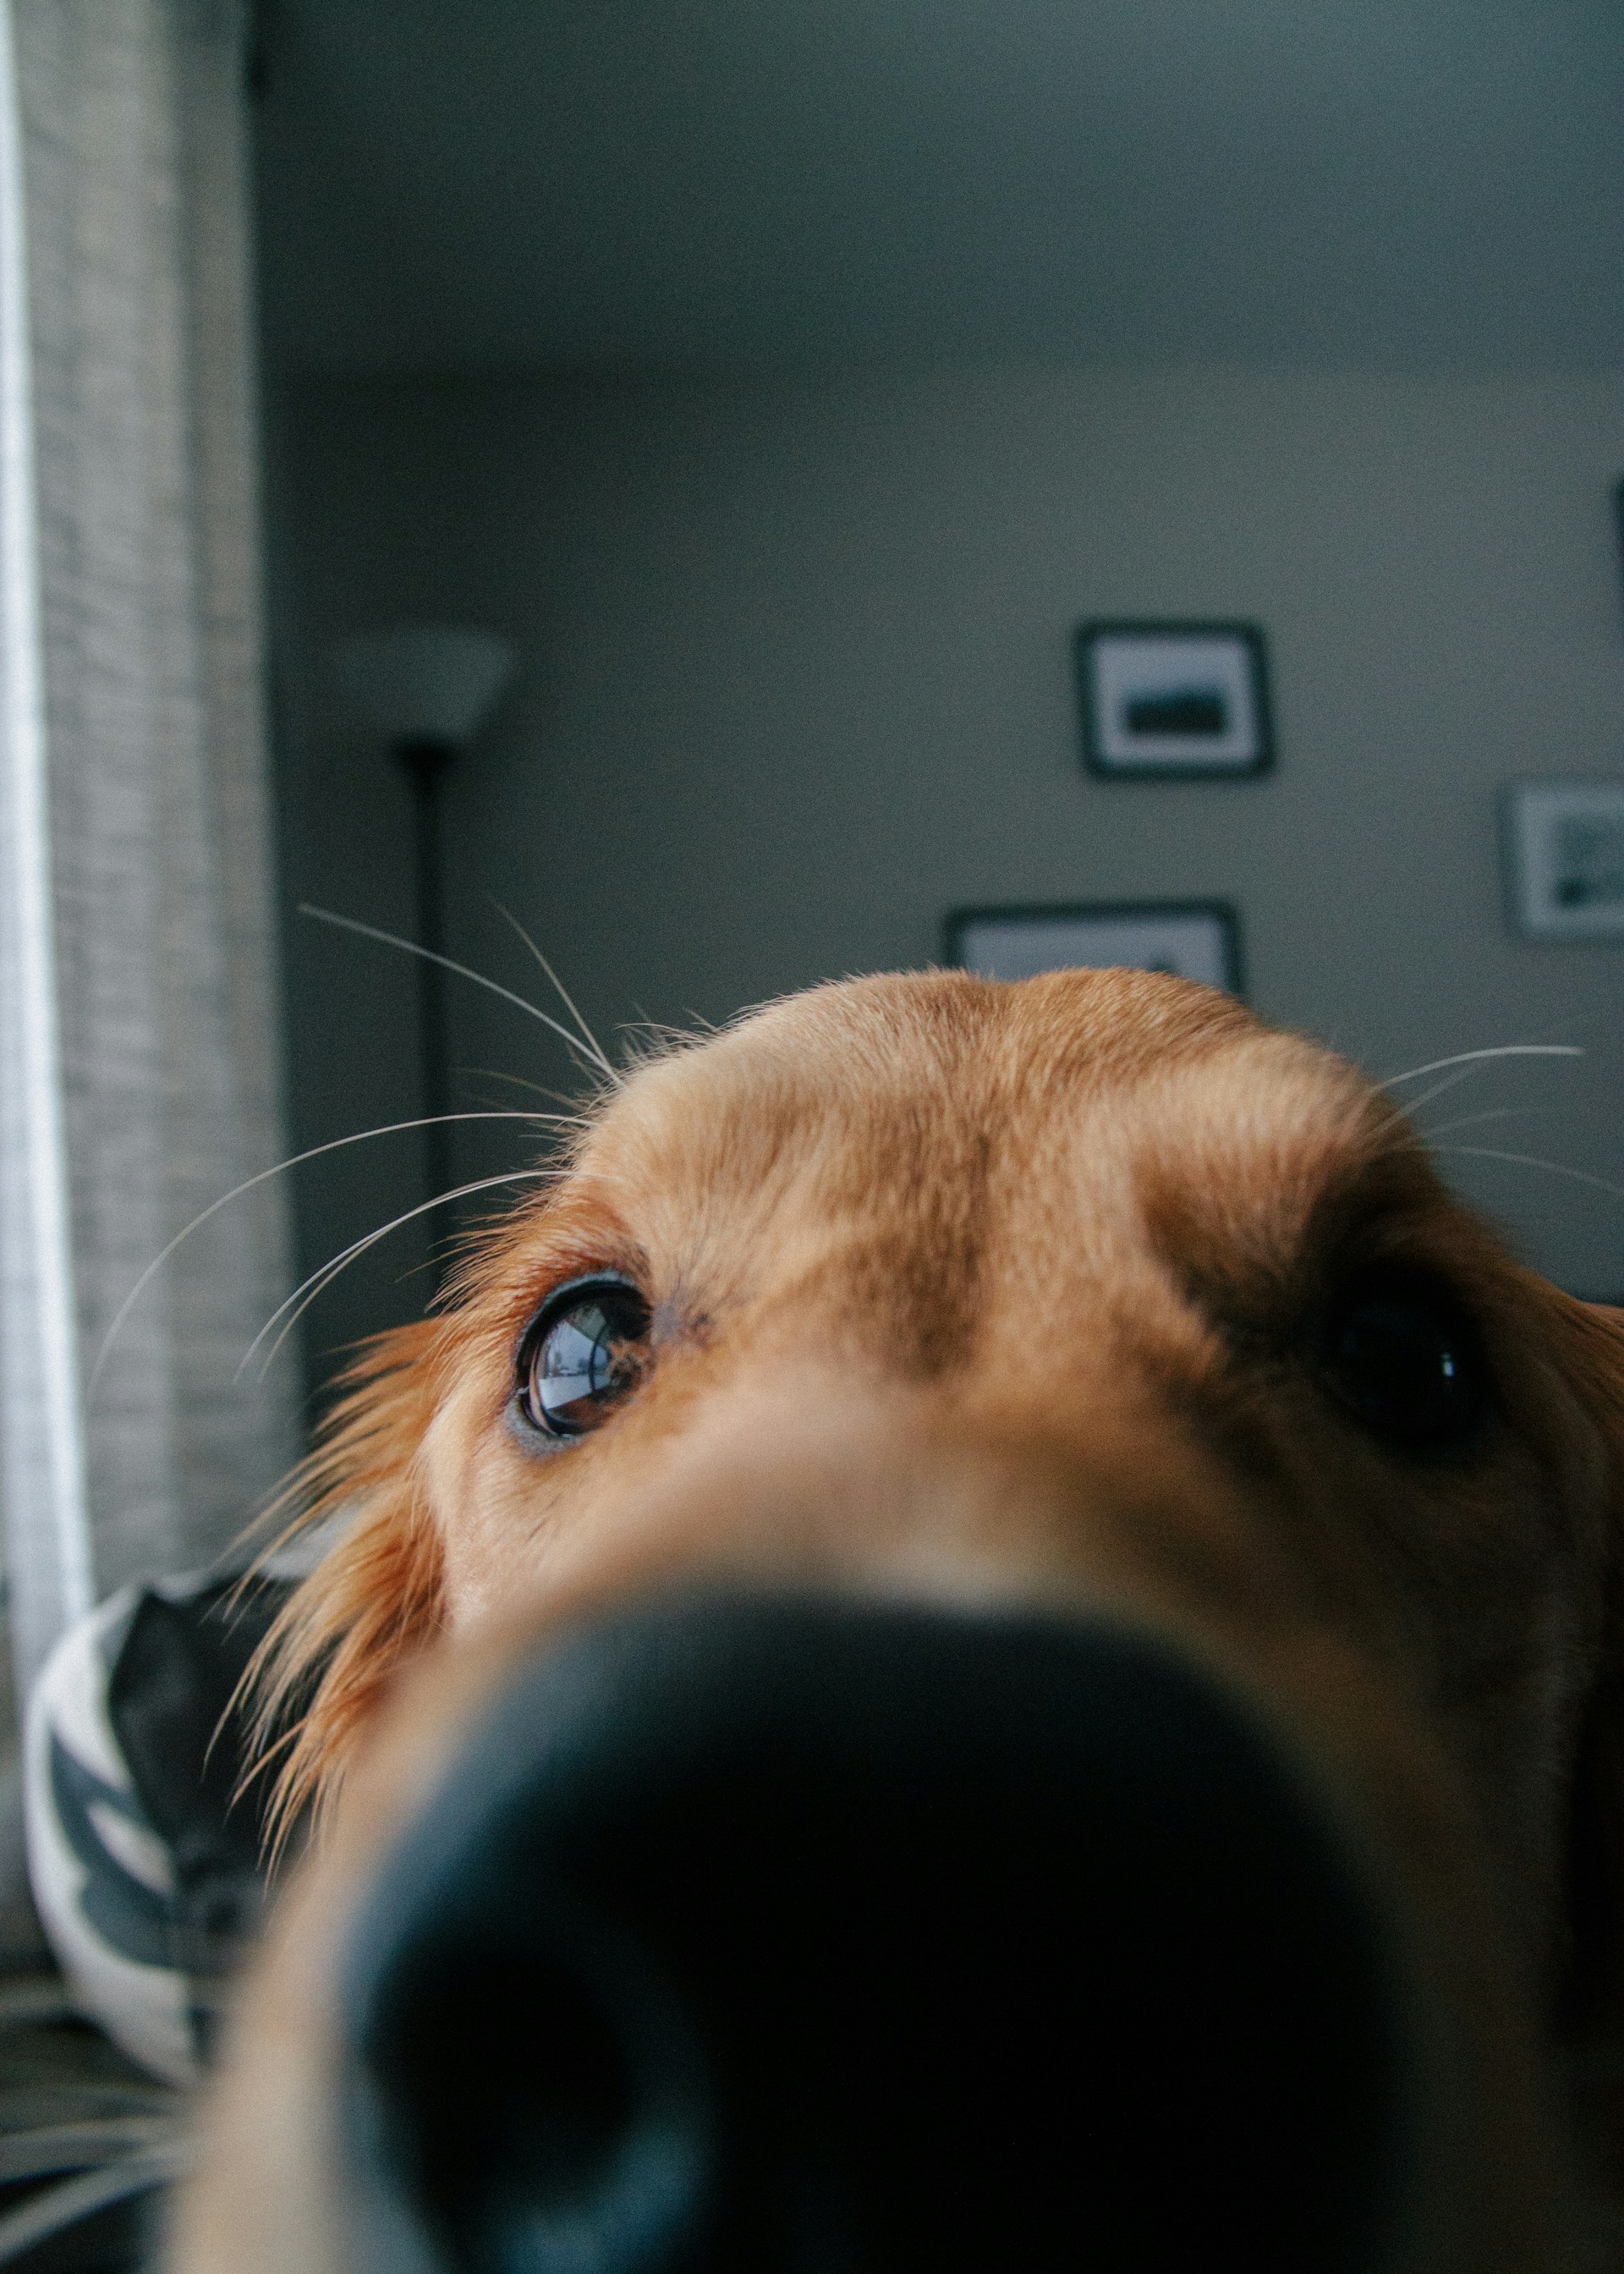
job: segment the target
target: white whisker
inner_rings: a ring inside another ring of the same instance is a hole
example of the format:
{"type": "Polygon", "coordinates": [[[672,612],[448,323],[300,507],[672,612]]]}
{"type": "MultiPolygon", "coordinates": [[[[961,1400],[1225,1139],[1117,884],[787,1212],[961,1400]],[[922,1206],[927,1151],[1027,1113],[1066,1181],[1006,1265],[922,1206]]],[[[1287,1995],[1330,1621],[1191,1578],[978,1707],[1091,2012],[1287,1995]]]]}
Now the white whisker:
{"type": "Polygon", "coordinates": [[[1434,1148],[1438,1152],[1480,1157],[1535,1167],[1570,1179],[1620,1198],[1624,1198],[1624,1185],[1542,1157],[1473,1146],[1446,1145],[1434,1148]]]}
{"type": "Polygon", "coordinates": [[[550,962],[522,924],[500,902],[492,902],[497,911],[511,927],[536,960],[559,997],[592,1053],[597,1064],[616,1087],[623,1087],[623,1078],[608,1059],[600,1043],[550,962]]]}
{"type": "Polygon", "coordinates": [[[184,1241],[222,1209],[268,1180],[320,1156],[376,1138],[448,1122],[496,1118],[555,1124],[574,1118],[524,1111],[492,1109],[412,1118],[379,1126],[325,1141],[287,1158],[252,1176],[209,1204],[173,1237],[144,1269],[118,1307],[104,1336],[86,1382],[86,1397],[94,1392],[114,1342],[137,1301],[154,1276],[184,1241]]]}
{"type": "MultiPolygon", "coordinates": [[[[523,1088],[529,1092],[568,1107],[576,1103],[566,1094],[500,1069],[484,1067],[470,1067],[463,1070],[466,1074],[495,1081],[523,1088]]],[[[588,1130],[595,1126],[595,1118],[590,1114],[574,1111],[546,1117],[562,1125],[588,1130]]]]}
{"type": "Polygon", "coordinates": [[[1387,1088],[1455,1067],[1509,1057],[1554,1056],[1578,1058],[1586,1054],[1581,1045],[1526,1044],[1498,1046],[1465,1051],[1427,1063],[1384,1079],[1377,1087],[1387,1088]]]}
{"type": "Polygon", "coordinates": [[[469,967],[395,934],[312,904],[299,903],[299,913],[395,948],[463,977],[524,1012],[561,1039],[594,1073],[605,1072],[619,1087],[620,1078],[564,1025],[522,997],[469,967]]]}
{"type": "Polygon", "coordinates": [[[435,1209],[480,1191],[520,1181],[548,1181],[560,1172],[548,1170],[509,1171],[477,1179],[446,1191],[416,1205],[350,1244],[310,1276],[277,1306],[248,1348],[239,1364],[236,1377],[239,1380],[273,1330],[289,1313],[266,1356],[261,1378],[268,1370],[282,1344],[306,1308],[348,1265],[400,1226],[435,1209]]]}
{"type": "Polygon", "coordinates": [[[1492,1109],[1455,1118],[1418,1133],[1425,1142],[1431,1143],[1436,1139],[1470,1126],[1511,1118],[1523,1118],[1549,1110],[1537,1107],[1492,1109]]]}
{"type": "Polygon", "coordinates": [[[1405,1110],[1412,1118],[1434,1101],[1474,1076],[1480,1070],[1476,1065],[1468,1065],[1447,1076],[1410,1101],[1405,1110]]]}

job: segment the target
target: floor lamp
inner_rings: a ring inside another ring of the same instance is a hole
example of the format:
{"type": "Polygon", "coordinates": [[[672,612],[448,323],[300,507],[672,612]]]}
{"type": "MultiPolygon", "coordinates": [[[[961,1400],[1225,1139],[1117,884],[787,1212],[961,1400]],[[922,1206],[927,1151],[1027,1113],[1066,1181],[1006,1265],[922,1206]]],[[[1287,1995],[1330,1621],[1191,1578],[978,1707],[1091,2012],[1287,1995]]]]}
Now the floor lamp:
{"type": "Polygon", "coordinates": [[[515,669],[515,651],[504,638],[481,630],[446,628],[402,629],[352,638],[336,651],[337,673],[357,715],[381,737],[408,778],[412,799],[416,943],[427,953],[415,959],[422,1111],[432,1118],[423,1132],[428,1198],[449,1190],[453,1184],[451,1127],[444,1117],[452,1111],[445,1017],[445,969],[433,959],[447,954],[440,802],[446,772],[458,753],[470,743],[491,713],[515,669]]]}

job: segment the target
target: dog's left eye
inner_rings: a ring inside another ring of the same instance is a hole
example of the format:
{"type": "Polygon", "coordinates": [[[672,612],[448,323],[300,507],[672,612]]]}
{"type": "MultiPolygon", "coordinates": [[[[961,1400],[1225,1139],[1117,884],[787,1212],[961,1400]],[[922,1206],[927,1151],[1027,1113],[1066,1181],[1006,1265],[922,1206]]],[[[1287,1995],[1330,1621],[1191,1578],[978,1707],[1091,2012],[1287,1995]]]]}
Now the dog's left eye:
{"type": "Polygon", "coordinates": [[[617,1276],[601,1276],[557,1290],[526,1333],[518,1355],[518,1402],[527,1422],[547,1435],[575,1438],[599,1426],[635,1386],[643,1368],[650,1317],[648,1303],[633,1285],[617,1276]]]}
{"type": "Polygon", "coordinates": [[[1327,1319],[1322,1352],[1336,1391],[1370,1433],[1395,1449],[1412,1454],[1440,1454],[1461,1449],[1473,1439],[1492,1404],[1489,1369],[1476,1328],[1453,1293],[1426,1274],[1402,1269],[1378,1269],[1361,1274],[1342,1290],[1327,1319]]]}

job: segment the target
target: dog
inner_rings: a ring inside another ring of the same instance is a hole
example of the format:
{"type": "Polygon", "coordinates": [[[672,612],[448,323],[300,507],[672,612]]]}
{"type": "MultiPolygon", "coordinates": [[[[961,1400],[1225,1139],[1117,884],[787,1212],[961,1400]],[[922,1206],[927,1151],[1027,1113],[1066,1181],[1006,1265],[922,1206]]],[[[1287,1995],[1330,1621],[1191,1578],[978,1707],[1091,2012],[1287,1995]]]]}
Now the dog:
{"type": "Polygon", "coordinates": [[[1619,1764],[1624,1496],[1624,1316],[1556,1291],[1449,1193],[1387,1091],[1229,998],[1163,974],[1071,970],[1009,985],[938,970],[828,984],[650,1056],[605,1096],[549,1178],[480,1239],[438,1312],[368,1352],[304,1482],[310,1512],[348,1511],[350,1528],[291,1602],[262,1675],[269,1709],[303,1697],[279,1803],[324,1825],[251,1984],[171,2244],[176,2274],[439,2274],[440,2269],[1160,2268],[1198,2263],[1534,2274],[1612,2263],[1624,1985],[1619,1764]]]}

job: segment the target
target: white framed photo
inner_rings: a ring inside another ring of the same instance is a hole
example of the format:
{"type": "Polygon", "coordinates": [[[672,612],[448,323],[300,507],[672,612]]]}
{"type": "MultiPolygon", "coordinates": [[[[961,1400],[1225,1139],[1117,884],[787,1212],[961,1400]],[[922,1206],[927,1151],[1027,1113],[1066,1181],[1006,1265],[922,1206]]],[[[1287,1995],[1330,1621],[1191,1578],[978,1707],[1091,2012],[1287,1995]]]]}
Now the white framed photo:
{"type": "Polygon", "coordinates": [[[1238,924],[1235,911],[1227,902],[1204,901],[973,908],[955,912],[946,922],[946,960],[981,976],[1014,981],[1059,969],[1126,968],[1167,972],[1238,995],[1242,985],[1238,924]]]}
{"type": "Polygon", "coordinates": [[[1237,623],[1095,621],[1083,624],[1077,634],[1077,660],[1084,761],[1089,772],[1106,777],[1169,776],[1253,776],[1268,771],[1274,759],[1263,635],[1256,626],[1237,623]]]}
{"type": "Polygon", "coordinates": [[[1515,928],[1532,938],[1580,941],[1624,937],[1624,779],[1564,782],[1531,780],[1515,784],[1506,793],[1502,811],[1507,885],[1515,928]]]}

